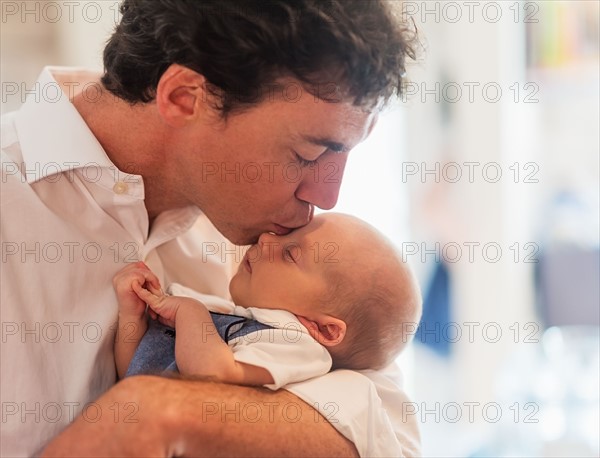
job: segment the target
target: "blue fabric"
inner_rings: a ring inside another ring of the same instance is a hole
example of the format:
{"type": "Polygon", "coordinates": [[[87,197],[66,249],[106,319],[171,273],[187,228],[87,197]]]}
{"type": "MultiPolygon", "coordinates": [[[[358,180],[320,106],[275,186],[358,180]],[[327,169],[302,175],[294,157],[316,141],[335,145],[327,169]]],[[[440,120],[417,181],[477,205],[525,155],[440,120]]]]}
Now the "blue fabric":
{"type": "Polygon", "coordinates": [[[451,320],[451,281],[447,267],[444,263],[438,263],[435,268],[429,287],[425,294],[423,305],[422,319],[415,335],[415,340],[429,347],[441,356],[445,357],[449,357],[451,353],[451,343],[446,336],[445,332],[451,320]]]}
{"type": "MultiPolygon", "coordinates": [[[[149,326],[134,355],[127,371],[126,376],[145,374],[159,374],[166,371],[174,372],[178,371],[175,360],[175,329],[161,324],[154,320],[149,320],[149,326]]],[[[214,312],[210,312],[217,331],[221,338],[227,343],[231,340],[248,334],[266,329],[272,329],[272,327],[257,321],[234,315],[222,314],[214,312]]]]}

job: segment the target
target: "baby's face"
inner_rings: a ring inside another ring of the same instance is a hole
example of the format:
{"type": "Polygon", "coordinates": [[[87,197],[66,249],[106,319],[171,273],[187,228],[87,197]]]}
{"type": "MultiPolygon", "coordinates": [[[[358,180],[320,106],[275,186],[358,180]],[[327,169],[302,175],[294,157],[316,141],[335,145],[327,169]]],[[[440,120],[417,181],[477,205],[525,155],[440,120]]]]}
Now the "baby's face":
{"type": "Polygon", "coordinates": [[[317,308],[320,300],[327,291],[326,270],[332,268],[345,268],[342,259],[343,253],[348,251],[349,247],[346,243],[348,226],[341,228],[336,216],[325,214],[316,216],[309,224],[286,235],[282,236],[265,233],[260,236],[258,243],[252,246],[246,254],[236,274],[230,284],[230,291],[233,300],[237,305],[270,309],[283,309],[309,319],[317,319],[320,312],[317,308]]]}

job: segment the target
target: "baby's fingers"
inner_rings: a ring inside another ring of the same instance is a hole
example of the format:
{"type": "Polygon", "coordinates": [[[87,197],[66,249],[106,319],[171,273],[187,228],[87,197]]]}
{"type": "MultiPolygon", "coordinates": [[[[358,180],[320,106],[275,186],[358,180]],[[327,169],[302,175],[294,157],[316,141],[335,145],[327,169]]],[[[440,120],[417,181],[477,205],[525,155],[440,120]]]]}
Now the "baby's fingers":
{"type": "Polygon", "coordinates": [[[163,290],[160,287],[160,283],[157,288],[150,282],[146,282],[146,284],[145,286],[150,292],[158,297],[162,297],[164,294],[163,290]]]}
{"type": "Polygon", "coordinates": [[[155,307],[160,301],[160,297],[154,294],[147,289],[141,286],[141,284],[137,281],[132,282],[132,288],[139,298],[146,303],[151,307],[155,307]]]}
{"type": "Polygon", "coordinates": [[[131,264],[131,270],[139,275],[141,275],[144,277],[146,285],[150,285],[153,287],[148,289],[153,293],[161,297],[162,293],[160,281],[156,275],[152,272],[144,262],[140,261],[139,262],[131,264]]]}

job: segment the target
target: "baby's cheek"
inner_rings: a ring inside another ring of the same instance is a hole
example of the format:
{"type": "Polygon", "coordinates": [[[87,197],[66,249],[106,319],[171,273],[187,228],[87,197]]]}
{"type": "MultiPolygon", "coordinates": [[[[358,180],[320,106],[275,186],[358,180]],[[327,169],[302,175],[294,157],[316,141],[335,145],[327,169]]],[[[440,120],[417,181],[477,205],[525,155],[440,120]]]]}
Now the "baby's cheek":
{"type": "Polygon", "coordinates": [[[245,285],[243,280],[240,276],[236,275],[231,281],[229,287],[229,292],[232,298],[232,300],[236,305],[247,306],[248,299],[250,295],[248,289],[247,285],[245,285]]]}

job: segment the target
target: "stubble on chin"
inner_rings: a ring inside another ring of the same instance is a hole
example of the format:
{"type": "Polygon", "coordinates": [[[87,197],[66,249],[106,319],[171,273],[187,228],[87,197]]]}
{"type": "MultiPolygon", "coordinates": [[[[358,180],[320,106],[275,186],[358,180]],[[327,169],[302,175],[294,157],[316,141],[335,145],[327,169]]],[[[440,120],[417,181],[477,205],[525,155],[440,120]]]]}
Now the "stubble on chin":
{"type": "Polygon", "coordinates": [[[234,228],[230,226],[230,227],[223,231],[220,231],[222,235],[226,238],[233,244],[239,246],[243,246],[252,245],[258,242],[258,239],[260,234],[255,231],[246,230],[238,228],[234,228]]]}

